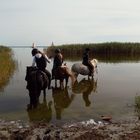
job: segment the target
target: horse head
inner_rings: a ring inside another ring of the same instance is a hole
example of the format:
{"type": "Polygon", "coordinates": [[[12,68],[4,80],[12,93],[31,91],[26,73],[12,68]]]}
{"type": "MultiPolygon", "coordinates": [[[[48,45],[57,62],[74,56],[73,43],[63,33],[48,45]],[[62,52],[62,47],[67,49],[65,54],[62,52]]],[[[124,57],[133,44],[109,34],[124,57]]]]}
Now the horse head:
{"type": "Polygon", "coordinates": [[[97,68],[98,60],[97,59],[93,59],[90,61],[94,68],[94,72],[96,69],[96,74],[97,72],[97,68]]]}
{"type": "Polygon", "coordinates": [[[26,75],[25,80],[28,82],[29,81],[31,77],[31,73],[37,71],[39,69],[37,67],[27,66],[26,69],[26,75]]]}

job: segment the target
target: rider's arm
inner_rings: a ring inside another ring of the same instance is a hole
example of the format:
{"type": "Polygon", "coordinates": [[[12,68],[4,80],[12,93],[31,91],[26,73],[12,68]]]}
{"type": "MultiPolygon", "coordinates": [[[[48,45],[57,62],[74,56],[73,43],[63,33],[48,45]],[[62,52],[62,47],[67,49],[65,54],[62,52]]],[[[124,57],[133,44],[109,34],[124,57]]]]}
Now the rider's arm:
{"type": "Polygon", "coordinates": [[[47,56],[48,55],[46,55],[40,51],[38,52],[43,55],[48,63],[52,62],[51,61],[47,56]]]}
{"type": "Polygon", "coordinates": [[[46,60],[49,64],[51,61],[47,56],[48,55],[44,55],[46,59],[46,60]]]}

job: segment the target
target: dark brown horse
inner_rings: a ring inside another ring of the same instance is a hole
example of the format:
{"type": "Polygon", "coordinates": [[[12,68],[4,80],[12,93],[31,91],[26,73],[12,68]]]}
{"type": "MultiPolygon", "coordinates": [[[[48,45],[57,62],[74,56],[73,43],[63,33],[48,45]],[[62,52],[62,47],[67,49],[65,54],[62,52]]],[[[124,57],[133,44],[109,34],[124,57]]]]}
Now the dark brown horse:
{"type": "Polygon", "coordinates": [[[37,107],[39,101],[39,97],[42,89],[44,93],[44,98],[46,98],[46,89],[48,86],[48,81],[49,83],[47,75],[43,72],[39,70],[35,67],[29,66],[28,68],[27,66],[26,72],[26,76],[25,80],[27,81],[27,89],[29,90],[30,102],[29,108],[37,107]]]}
{"type": "Polygon", "coordinates": [[[55,83],[55,87],[57,87],[57,80],[60,80],[60,87],[63,88],[64,88],[64,78],[65,80],[65,87],[66,87],[68,83],[69,78],[70,76],[73,84],[74,80],[75,82],[74,77],[71,72],[69,68],[65,65],[65,66],[58,67],[55,71],[54,69],[54,75],[55,83]]]}

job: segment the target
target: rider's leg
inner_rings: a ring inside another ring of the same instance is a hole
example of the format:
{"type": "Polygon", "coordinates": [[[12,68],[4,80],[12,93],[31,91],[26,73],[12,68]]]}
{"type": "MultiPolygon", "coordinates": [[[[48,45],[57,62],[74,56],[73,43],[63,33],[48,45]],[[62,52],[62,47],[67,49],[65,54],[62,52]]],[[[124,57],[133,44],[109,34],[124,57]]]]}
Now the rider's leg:
{"type": "Polygon", "coordinates": [[[52,69],[52,81],[54,78],[54,69],[52,69]]]}
{"type": "Polygon", "coordinates": [[[44,71],[48,77],[49,81],[48,85],[48,89],[52,88],[51,87],[51,73],[49,71],[45,69],[45,71],[44,71]]]}

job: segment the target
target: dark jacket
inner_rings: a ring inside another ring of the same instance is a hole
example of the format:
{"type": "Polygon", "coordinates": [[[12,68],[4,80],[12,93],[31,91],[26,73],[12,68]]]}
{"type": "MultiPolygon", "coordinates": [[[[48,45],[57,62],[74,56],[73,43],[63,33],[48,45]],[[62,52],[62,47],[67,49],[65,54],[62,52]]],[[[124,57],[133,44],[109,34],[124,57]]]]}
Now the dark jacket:
{"type": "Polygon", "coordinates": [[[62,66],[63,61],[63,57],[62,54],[58,53],[60,54],[56,54],[54,58],[53,69],[55,69],[61,66],[62,66]]]}
{"type": "Polygon", "coordinates": [[[89,56],[88,52],[84,52],[83,55],[83,59],[82,64],[87,65],[89,64],[89,56]]]}
{"type": "Polygon", "coordinates": [[[43,55],[39,58],[35,57],[36,61],[36,63],[37,67],[41,70],[45,70],[45,69],[47,65],[47,63],[45,57],[43,55]]]}

